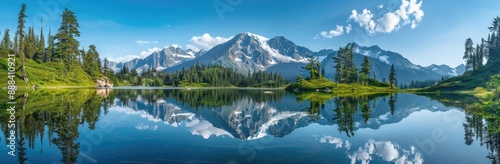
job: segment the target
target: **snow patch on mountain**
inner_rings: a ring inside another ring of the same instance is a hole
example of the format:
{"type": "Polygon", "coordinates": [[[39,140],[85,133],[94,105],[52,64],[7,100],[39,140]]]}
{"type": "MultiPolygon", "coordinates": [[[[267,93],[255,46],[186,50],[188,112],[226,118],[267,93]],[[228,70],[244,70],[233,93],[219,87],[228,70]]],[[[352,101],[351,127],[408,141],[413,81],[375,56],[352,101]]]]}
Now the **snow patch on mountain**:
{"type": "Polygon", "coordinates": [[[386,64],[390,64],[390,62],[388,60],[389,57],[384,55],[385,56],[380,56],[378,57],[380,61],[381,60],[383,62],[388,63],[386,64]]]}
{"type": "MultiPolygon", "coordinates": [[[[280,61],[285,63],[292,62],[296,62],[307,63],[307,59],[303,58],[299,60],[293,59],[292,57],[283,55],[281,54],[276,50],[270,47],[267,42],[269,39],[265,37],[258,35],[250,33],[248,33],[248,35],[257,39],[257,41],[259,41],[261,47],[268,52],[274,58],[280,61]]],[[[277,62],[273,62],[271,63],[277,64],[277,62]]]]}
{"type": "Polygon", "coordinates": [[[296,118],[296,120],[300,119],[303,117],[309,116],[308,115],[308,114],[304,112],[284,112],[277,114],[271,118],[268,122],[265,123],[260,127],[258,132],[251,136],[246,139],[249,140],[254,140],[262,138],[268,135],[268,134],[267,130],[272,126],[277,124],[280,120],[284,120],[292,117],[296,118]]]}

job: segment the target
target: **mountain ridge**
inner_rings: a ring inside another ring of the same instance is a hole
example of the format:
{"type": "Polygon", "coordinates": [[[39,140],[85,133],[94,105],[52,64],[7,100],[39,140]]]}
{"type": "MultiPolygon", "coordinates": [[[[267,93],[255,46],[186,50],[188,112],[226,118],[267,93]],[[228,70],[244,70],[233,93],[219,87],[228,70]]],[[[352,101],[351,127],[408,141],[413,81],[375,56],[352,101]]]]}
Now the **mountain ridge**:
{"type": "MultiPolygon", "coordinates": [[[[311,56],[322,59],[322,69],[324,69],[325,77],[333,79],[335,72],[332,59],[336,54],[336,50],[330,49],[325,49],[315,52],[305,47],[297,45],[283,36],[277,36],[272,38],[268,38],[248,32],[244,32],[234,36],[233,38],[206,51],[201,49],[198,53],[190,49],[184,50],[179,47],[167,47],[160,51],[154,52],[148,56],[142,59],[134,59],[130,61],[121,63],[112,63],[108,65],[116,72],[125,66],[130,69],[136,69],[139,73],[146,70],[151,69],[164,70],[168,72],[174,72],[195,64],[202,64],[209,65],[214,64],[232,68],[242,74],[246,74],[261,71],[277,73],[293,81],[297,75],[308,76],[308,73],[301,68],[307,64],[307,58],[311,56]]],[[[388,76],[390,64],[394,64],[399,75],[398,79],[400,83],[407,84],[412,81],[433,79],[434,80],[440,79],[444,76],[451,77],[463,74],[465,68],[461,65],[454,68],[443,64],[439,65],[435,64],[425,67],[413,63],[402,55],[396,52],[385,50],[376,45],[368,46],[361,46],[353,42],[355,46],[355,62],[359,69],[363,56],[369,56],[372,63],[372,69],[375,73],[370,76],[382,81],[388,76]]]]}

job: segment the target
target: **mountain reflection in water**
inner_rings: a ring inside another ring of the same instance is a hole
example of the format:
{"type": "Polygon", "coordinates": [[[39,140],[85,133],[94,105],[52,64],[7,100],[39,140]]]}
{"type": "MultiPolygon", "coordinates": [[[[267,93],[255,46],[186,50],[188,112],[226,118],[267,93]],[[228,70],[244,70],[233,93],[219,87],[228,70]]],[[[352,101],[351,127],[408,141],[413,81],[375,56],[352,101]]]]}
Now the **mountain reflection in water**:
{"type": "MultiPolygon", "coordinates": [[[[402,163],[421,163],[425,161],[457,161],[458,158],[447,157],[442,153],[452,150],[457,151],[454,146],[465,147],[460,153],[467,154],[467,147],[476,151],[476,158],[471,158],[468,162],[489,161],[497,164],[499,145],[498,134],[486,133],[490,122],[466,109],[468,102],[450,103],[450,97],[426,97],[409,94],[385,94],[361,96],[335,97],[328,95],[312,94],[292,95],[282,91],[222,89],[204,90],[86,90],[42,90],[19,96],[17,101],[22,105],[18,111],[16,127],[16,157],[10,157],[5,149],[2,162],[13,163],[45,163],[49,162],[80,163],[135,161],[140,162],[165,163],[158,159],[178,160],[185,162],[192,158],[207,162],[223,161],[228,157],[244,163],[260,163],[279,157],[278,161],[291,161],[301,163],[326,161],[344,163],[383,163],[387,162],[402,163]],[[449,128],[448,138],[460,139],[460,144],[448,139],[444,144],[437,143],[434,152],[430,153],[416,141],[426,141],[432,129],[449,128]],[[440,119],[431,119],[444,114],[455,114],[463,119],[462,129],[455,130],[444,124],[439,124],[440,119]],[[137,144],[145,146],[153,151],[148,154],[128,154],[128,148],[137,144]],[[205,149],[215,149],[204,157],[188,155],[205,149]],[[177,149],[178,156],[165,155],[167,147],[177,149]],[[398,126],[421,126],[422,130],[398,126]],[[249,158],[246,150],[253,150],[249,158]],[[217,147],[205,146],[214,143],[217,147]],[[435,128],[429,123],[437,123],[435,128]],[[181,147],[185,144],[192,146],[181,147]],[[183,151],[189,147],[189,151],[183,151]]],[[[3,137],[1,143],[7,145],[9,135],[8,114],[0,115],[3,137]]],[[[471,98],[455,97],[454,99],[463,100],[471,98]]]]}

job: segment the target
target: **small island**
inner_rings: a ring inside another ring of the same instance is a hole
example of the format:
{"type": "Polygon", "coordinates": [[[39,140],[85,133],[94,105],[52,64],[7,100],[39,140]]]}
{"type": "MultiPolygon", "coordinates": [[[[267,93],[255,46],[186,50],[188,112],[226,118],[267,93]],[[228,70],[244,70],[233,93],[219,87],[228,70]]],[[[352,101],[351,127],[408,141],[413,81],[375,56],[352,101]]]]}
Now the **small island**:
{"type": "Polygon", "coordinates": [[[396,71],[393,64],[391,67],[389,75],[389,82],[380,82],[374,78],[370,78],[371,66],[370,62],[367,56],[364,56],[359,72],[354,62],[354,44],[350,43],[343,48],[342,47],[338,50],[337,57],[333,58],[336,63],[335,68],[336,69],[335,82],[328,79],[323,76],[320,70],[321,64],[318,59],[311,57],[308,59],[309,63],[303,68],[309,72],[309,76],[305,79],[299,75],[295,82],[286,87],[286,90],[292,92],[322,92],[331,93],[339,95],[346,94],[352,94],[357,95],[364,94],[389,93],[398,92],[399,90],[395,84],[397,84],[396,71]]]}

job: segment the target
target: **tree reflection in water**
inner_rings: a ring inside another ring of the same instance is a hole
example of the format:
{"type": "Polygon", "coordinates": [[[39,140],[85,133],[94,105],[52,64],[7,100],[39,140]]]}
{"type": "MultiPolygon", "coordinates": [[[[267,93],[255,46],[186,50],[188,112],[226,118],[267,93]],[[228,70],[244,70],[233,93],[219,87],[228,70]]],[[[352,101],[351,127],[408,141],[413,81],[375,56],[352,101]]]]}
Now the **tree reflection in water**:
{"type": "Polygon", "coordinates": [[[464,133],[464,143],[467,145],[471,145],[475,142],[479,142],[481,146],[485,145],[489,152],[487,156],[493,164],[500,164],[500,109],[498,105],[500,104],[500,90],[493,90],[495,91],[478,102],[478,98],[468,95],[447,94],[439,95],[425,95],[431,98],[437,100],[447,106],[451,106],[463,109],[465,110],[465,122],[463,123],[464,133]]]}
{"type": "MultiPolygon", "coordinates": [[[[275,109],[266,109],[279,103],[287,93],[278,91],[273,94],[265,94],[260,91],[212,90],[187,91],[183,90],[116,90],[112,91],[76,90],[67,90],[58,92],[41,90],[34,93],[19,96],[18,101],[21,106],[18,113],[17,131],[17,156],[19,163],[27,163],[30,157],[26,153],[28,149],[36,149],[35,143],[38,138],[41,144],[40,153],[44,144],[52,144],[58,148],[61,153],[61,163],[73,163],[78,162],[81,147],[78,139],[80,135],[79,128],[85,127],[91,130],[97,129],[96,124],[102,115],[108,113],[108,109],[115,101],[115,96],[123,105],[140,100],[153,104],[165,100],[174,101],[193,109],[193,113],[200,109],[212,109],[217,116],[224,120],[235,120],[231,115],[236,118],[233,109],[226,109],[240,100],[247,100],[253,102],[254,107],[267,103],[264,107],[266,112],[271,112],[275,109]]],[[[370,122],[373,116],[381,116],[383,112],[394,114],[402,113],[398,110],[402,104],[398,103],[398,95],[385,94],[338,97],[334,95],[313,93],[309,94],[296,95],[297,102],[304,102],[305,111],[301,111],[299,107],[294,112],[305,114],[303,121],[299,117],[283,120],[279,123],[287,126],[271,126],[268,133],[278,137],[289,134],[296,128],[306,126],[312,122],[325,121],[324,117],[331,117],[326,124],[338,126],[338,131],[349,137],[353,137],[357,124],[370,122]]],[[[475,105],[467,106],[474,103],[467,101],[467,97],[458,97],[451,101],[446,97],[441,103],[447,106],[456,106],[465,110],[466,116],[463,126],[465,134],[464,141],[468,146],[477,141],[481,145],[485,145],[490,152],[488,156],[493,163],[500,163],[499,153],[500,149],[500,138],[499,134],[500,116],[496,110],[475,105]],[[461,102],[457,104],[450,104],[449,102],[461,102]]],[[[246,109],[252,117],[252,121],[269,119],[265,112],[251,109],[246,109]]],[[[260,128],[257,127],[265,122],[252,124],[240,133],[233,133],[247,139],[251,133],[245,134],[260,128]]],[[[9,132],[7,115],[0,115],[0,127],[7,139],[9,132]]],[[[275,108],[286,112],[291,109],[275,108]]],[[[206,110],[196,114],[210,113],[206,110]]],[[[399,100],[404,103],[404,98],[399,100]]]]}
{"type": "MultiPolygon", "coordinates": [[[[47,132],[50,143],[55,145],[61,152],[62,158],[59,162],[66,163],[77,163],[80,152],[80,144],[77,140],[80,134],[78,130],[79,126],[86,124],[91,130],[95,129],[95,125],[99,118],[102,107],[110,106],[113,101],[114,97],[105,94],[97,95],[95,90],[64,90],[60,91],[48,90],[44,91],[42,90],[30,94],[29,99],[27,94],[18,97],[18,101],[20,105],[20,109],[18,109],[17,135],[18,151],[17,155],[19,163],[26,163],[28,160],[26,152],[28,144],[30,149],[35,149],[35,141],[38,137],[41,144],[40,153],[43,153],[44,136],[47,132]]],[[[2,131],[7,139],[9,131],[7,115],[0,116],[2,131]]]]}

